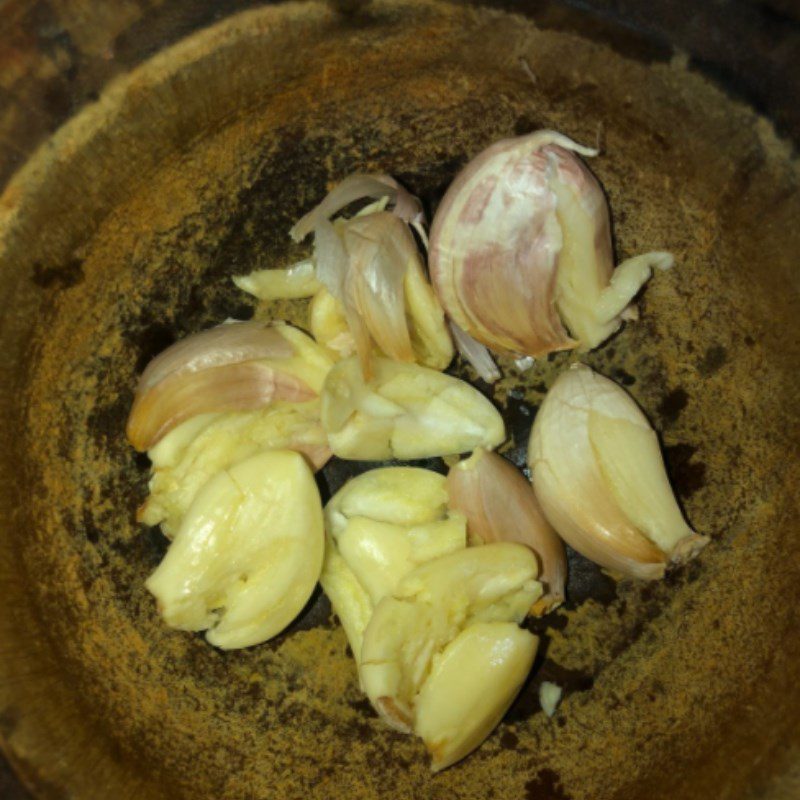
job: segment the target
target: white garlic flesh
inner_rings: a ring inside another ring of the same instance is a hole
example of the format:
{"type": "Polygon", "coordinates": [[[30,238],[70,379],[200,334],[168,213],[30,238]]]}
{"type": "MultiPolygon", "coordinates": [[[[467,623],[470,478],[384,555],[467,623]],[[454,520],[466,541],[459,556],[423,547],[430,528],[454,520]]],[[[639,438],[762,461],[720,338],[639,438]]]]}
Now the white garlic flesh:
{"type": "Polygon", "coordinates": [[[562,538],[576,550],[607,569],[632,577],[655,579],[663,577],[667,565],[693,558],[707,543],[709,538],[696,534],[686,522],[670,487],[656,434],[638,405],[621,387],[582,364],[576,364],[557,378],[538,411],[531,434],[528,455],[534,489],[545,515],[562,538]]]}
{"type": "Polygon", "coordinates": [[[505,429],[501,415],[489,401],[472,386],[451,376],[413,364],[404,364],[380,358],[373,359],[373,379],[365,381],[357,359],[350,358],[335,365],[328,375],[322,393],[322,423],[328,435],[331,451],[340,458],[361,460],[410,459],[449,455],[467,452],[477,447],[492,449],[505,439],[505,429]]]}
{"type": "Polygon", "coordinates": [[[535,556],[527,547],[514,543],[496,543],[457,551],[425,563],[402,578],[393,592],[378,603],[364,634],[360,668],[363,687],[378,714],[396,730],[421,734],[433,757],[433,769],[443,769],[468,754],[483,741],[516,696],[532,664],[537,642],[535,636],[516,627],[541,592],[535,556]]]}
{"type": "Polygon", "coordinates": [[[163,620],[171,627],[188,631],[207,631],[206,640],[223,649],[243,648],[264,642],[281,632],[304,608],[320,576],[324,551],[323,511],[313,474],[302,455],[291,451],[276,450],[258,454],[219,472],[199,490],[183,519],[168,552],[145,586],[156,597],[163,620]]]}
{"type": "Polygon", "coordinates": [[[332,456],[320,420],[320,400],[303,403],[278,403],[254,411],[232,412],[196,417],[175,428],[148,453],[153,466],[148,498],[138,512],[138,520],[149,525],[160,525],[164,534],[172,539],[191,503],[203,485],[221,470],[265,450],[288,449],[302,453],[314,470],[321,468],[332,456]]]}
{"type": "Polygon", "coordinates": [[[466,546],[466,525],[462,514],[448,510],[446,483],[443,476],[430,470],[408,467],[387,467],[368,471],[350,480],[325,506],[326,552],[320,582],[344,628],[356,661],[360,658],[363,634],[375,605],[393,592],[401,579],[420,564],[466,546]]]}

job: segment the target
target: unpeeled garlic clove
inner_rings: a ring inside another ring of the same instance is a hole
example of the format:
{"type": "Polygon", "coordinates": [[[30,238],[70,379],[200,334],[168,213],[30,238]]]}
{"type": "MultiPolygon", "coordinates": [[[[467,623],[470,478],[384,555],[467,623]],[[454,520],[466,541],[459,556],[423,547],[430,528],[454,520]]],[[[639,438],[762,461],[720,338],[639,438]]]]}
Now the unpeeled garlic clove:
{"type": "Polygon", "coordinates": [[[385,596],[390,595],[404,576],[420,564],[466,546],[466,524],[462,515],[448,510],[445,477],[429,470],[407,467],[388,467],[368,471],[350,480],[325,506],[325,523],[327,537],[326,554],[320,581],[342,623],[357,664],[360,657],[363,634],[375,605],[385,596]]]}
{"type": "Polygon", "coordinates": [[[597,346],[618,328],[634,295],[649,278],[652,266],[666,267],[665,254],[650,254],[614,270],[608,206],[600,184],[575,153],[590,157],[598,153],[554,131],[545,130],[493,144],[470,162],[449,187],[433,220],[430,242],[430,269],[433,285],[448,315],[461,329],[496,352],[536,356],[577,346],[586,350],[597,346]]]}
{"type": "Polygon", "coordinates": [[[253,411],[206,415],[187,421],[170,432],[148,454],[153,466],[153,472],[149,485],[149,495],[136,518],[147,525],[161,525],[165,536],[172,538],[200,488],[217,473],[236,463],[265,450],[288,449],[301,453],[315,470],[321,468],[331,456],[325,433],[320,422],[320,402],[316,400],[305,403],[280,403],[253,411]]]}
{"type": "Polygon", "coordinates": [[[340,362],[330,371],[322,393],[322,423],[327,433],[332,451],[341,458],[362,460],[407,459],[431,457],[467,452],[479,446],[489,449],[497,446],[505,437],[504,423],[499,413],[487,399],[469,384],[445,374],[413,364],[403,364],[380,358],[373,359],[374,378],[368,382],[364,379],[357,360],[351,358],[340,362]]]}
{"type": "Polygon", "coordinates": [[[263,642],[279,633],[299,614],[310,596],[321,572],[324,546],[322,507],[313,475],[301,454],[277,450],[259,454],[219,472],[201,488],[188,510],[163,561],[145,584],[156,599],[166,624],[184,631],[207,631],[206,638],[212,644],[223,649],[243,648],[263,642]]]}
{"type": "Polygon", "coordinates": [[[130,442],[138,450],[149,450],[174,428],[195,416],[218,412],[251,410],[279,400],[303,402],[313,399],[319,391],[333,360],[306,335],[290,326],[251,321],[227,323],[187,337],[166,350],[150,362],[139,380],[126,430],[130,442]]]}
{"type": "Polygon", "coordinates": [[[709,538],[695,534],[685,521],[669,484],[655,432],[633,399],[620,386],[578,363],[560,375],[548,393],[536,417],[531,434],[528,457],[535,493],[550,523],[569,545],[600,565],[628,576],[649,579],[662,578],[668,563],[688,560],[707,544],[709,538]]]}
{"type": "Polygon", "coordinates": [[[297,239],[314,230],[314,258],[317,279],[341,305],[340,313],[346,323],[366,376],[370,375],[373,348],[398,361],[419,362],[442,370],[453,358],[453,347],[441,307],[426,279],[419,251],[409,226],[415,227],[424,235],[418,201],[386,176],[355,175],[347,178],[293,228],[292,234],[297,239]],[[381,198],[349,219],[341,217],[331,221],[331,217],[351,202],[366,196],[381,198]]]}
{"type": "Polygon", "coordinates": [[[536,580],[537,568],[535,556],[528,548],[514,543],[495,543],[481,547],[463,549],[425,563],[401,578],[393,594],[385,597],[377,605],[364,634],[360,666],[363,687],[378,714],[391,726],[402,731],[417,730],[432,748],[435,768],[442,768],[479,745],[511,702],[533,660],[536,638],[524,631],[514,636],[528,641],[522,648],[509,635],[508,623],[520,623],[542,589],[536,580]],[[493,640],[494,665],[487,663],[485,650],[475,646],[482,640],[493,640]],[[456,657],[462,655],[461,670],[472,679],[451,680],[456,657]],[[436,708],[451,701],[458,706],[437,721],[436,708]],[[510,679],[510,685],[498,686],[493,683],[497,676],[510,679]],[[472,707],[468,719],[459,711],[472,707]],[[473,625],[482,625],[477,631],[469,631],[473,625]],[[434,683],[426,690],[428,679],[434,683]]]}
{"type": "Polygon", "coordinates": [[[466,518],[470,544],[478,545],[501,541],[517,542],[530,548],[538,557],[540,568],[538,579],[543,585],[545,592],[536,602],[530,611],[535,615],[543,615],[563,603],[567,568],[566,556],[562,542],[544,515],[531,485],[513,465],[496,453],[477,448],[470,457],[457,463],[449,470],[447,481],[450,507],[463,513],[466,518]]]}

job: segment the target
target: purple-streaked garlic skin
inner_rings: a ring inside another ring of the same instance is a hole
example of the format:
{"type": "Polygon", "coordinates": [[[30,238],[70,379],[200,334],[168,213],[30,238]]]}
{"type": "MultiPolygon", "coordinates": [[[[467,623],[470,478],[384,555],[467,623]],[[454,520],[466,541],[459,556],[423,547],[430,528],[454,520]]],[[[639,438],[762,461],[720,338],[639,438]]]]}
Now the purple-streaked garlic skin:
{"type": "Polygon", "coordinates": [[[567,572],[567,562],[563,543],[542,512],[531,485],[517,468],[501,456],[478,447],[471,457],[453,466],[448,473],[447,484],[450,508],[462,512],[466,518],[468,534],[471,546],[502,541],[524,544],[536,554],[541,569],[538,578],[545,590],[530,611],[537,616],[550,612],[564,601],[567,572]]]}
{"type": "Polygon", "coordinates": [[[295,356],[294,346],[276,328],[262,322],[249,321],[227,323],[189,336],[173,345],[154,358],[145,369],[138,383],[126,429],[128,439],[137,450],[144,451],[155,445],[170,431],[193,416],[215,412],[253,410],[275,400],[302,402],[315,398],[316,394],[304,381],[277,368],[275,363],[295,356]]]}
{"type": "Polygon", "coordinates": [[[608,204],[601,185],[578,155],[596,155],[596,151],[583,147],[554,131],[542,131],[497,142],[478,155],[462,170],[446,193],[434,218],[430,240],[430,269],[432,282],[450,319],[474,339],[500,354],[537,357],[552,352],[577,347],[586,351],[599,345],[632,316],[630,302],[657,266],[665,269],[666,253],[654,253],[628,260],[615,270],[608,204]]]}
{"type": "Polygon", "coordinates": [[[552,131],[541,131],[530,135],[499,141],[482,152],[461,171],[447,191],[434,218],[430,240],[430,269],[432,282],[447,313],[455,323],[473,337],[496,352],[537,356],[577,345],[561,323],[555,300],[556,276],[563,237],[557,216],[556,199],[550,187],[552,161],[573,161],[580,166],[564,170],[565,179],[572,179],[582,165],[571,152],[595,153],[552,131]]]}
{"type": "Polygon", "coordinates": [[[144,393],[166,378],[176,375],[249,360],[290,358],[294,352],[291,345],[276,328],[265,322],[252,320],[227,322],[188,336],[172,345],[151,360],[141,375],[136,389],[137,395],[144,393]]]}
{"type": "Polygon", "coordinates": [[[247,361],[178,374],[168,377],[135,398],[126,429],[127,436],[134,448],[140,451],[148,450],[181,423],[199,414],[254,410],[275,401],[306,402],[318,396],[304,381],[260,361],[247,361]]]}

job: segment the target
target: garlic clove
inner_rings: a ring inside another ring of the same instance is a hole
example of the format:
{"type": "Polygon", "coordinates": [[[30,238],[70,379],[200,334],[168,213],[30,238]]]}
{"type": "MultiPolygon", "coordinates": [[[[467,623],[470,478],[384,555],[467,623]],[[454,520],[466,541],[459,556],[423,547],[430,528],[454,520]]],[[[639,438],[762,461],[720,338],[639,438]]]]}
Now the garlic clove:
{"type": "Polygon", "coordinates": [[[707,538],[694,533],[684,519],[674,496],[665,471],[657,436],[651,428],[635,424],[625,419],[610,417],[593,411],[589,413],[589,436],[600,470],[613,497],[635,526],[673,560],[674,552],[680,560],[688,559],[707,543],[707,538]]]}
{"type": "Polygon", "coordinates": [[[452,338],[445,320],[444,312],[426,276],[420,258],[415,258],[409,263],[404,283],[406,306],[412,347],[417,363],[435,370],[444,370],[454,358],[454,347],[452,338]]]}
{"type": "Polygon", "coordinates": [[[657,440],[646,418],[631,397],[618,385],[578,363],[558,377],[537,414],[531,434],[528,454],[534,490],[547,519],[569,545],[600,565],[628,576],[649,579],[662,578],[669,561],[692,557],[708,540],[693,533],[683,520],[667,480],[657,440]]]}
{"type": "Polygon", "coordinates": [[[196,415],[218,412],[251,410],[278,400],[302,402],[312,399],[315,395],[304,382],[265,363],[256,361],[210,368],[199,372],[191,372],[167,378],[145,394],[135,399],[126,430],[130,443],[139,451],[148,450],[177,426],[196,415]]]}
{"type": "MultiPolygon", "coordinates": [[[[418,248],[410,229],[414,227],[425,241],[420,203],[388,177],[357,174],[349,177],[331,191],[321,204],[297,223],[291,234],[298,240],[313,229],[315,236],[314,258],[317,279],[341,305],[338,309],[328,308],[330,319],[335,309],[344,321],[360,358],[365,376],[370,377],[373,346],[392,359],[405,362],[419,362],[442,370],[452,359],[453,347],[441,307],[426,279],[418,248]],[[331,217],[350,203],[364,197],[380,198],[349,219],[341,217],[331,221],[331,217]]],[[[334,340],[342,331],[330,336],[323,326],[321,332],[326,342],[334,340]]]]}
{"type": "MultiPolygon", "coordinates": [[[[345,517],[367,517],[374,520],[408,527],[422,525],[444,519],[447,513],[447,503],[448,497],[445,477],[429,470],[415,467],[385,467],[366,471],[347,482],[326,507],[326,514],[345,517]]],[[[332,524],[336,524],[336,518],[332,518],[332,524]]]]}
{"type": "Polygon", "coordinates": [[[343,625],[357,662],[364,630],[374,607],[383,597],[391,594],[400,580],[420,564],[466,546],[466,525],[463,516],[448,510],[444,477],[429,470],[406,467],[387,467],[368,471],[349,481],[325,507],[325,520],[328,542],[321,583],[343,625]]]}
{"type": "Polygon", "coordinates": [[[160,354],[145,369],[138,384],[126,430],[130,442],[138,450],[149,450],[171,431],[191,418],[211,413],[252,410],[277,401],[306,402],[317,395],[333,362],[329,355],[309,337],[289,325],[254,322],[230,322],[185,338],[160,354]]]}
{"type": "Polygon", "coordinates": [[[263,450],[290,449],[302,454],[314,470],[321,468],[330,457],[327,438],[319,420],[319,400],[313,402],[293,404],[281,403],[253,411],[200,416],[187,421],[170,432],[148,454],[153,464],[153,472],[149,486],[150,494],[137,515],[138,520],[148,525],[160,524],[165,535],[170,538],[174,536],[182,519],[201,487],[217,473],[263,450]]]}
{"type": "Polygon", "coordinates": [[[567,568],[566,554],[562,542],[542,512],[531,485],[513,465],[496,453],[477,448],[470,457],[457,463],[449,470],[447,481],[450,508],[462,512],[466,518],[470,545],[478,545],[501,541],[517,542],[528,547],[536,554],[540,567],[538,578],[546,591],[537,601],[530,612],[536,615],[547,613],[563,603],[567,568]]]}
{"type": "Polygon", "coordinates": [[[542,589],[536,580],[537,568],[535,557],[529,549],[514,543],[495,543],[484,547],[463,549],[425,563],[406,575],[398,584],[393,595],[384,597],[376,607],[364,634],[360,665],[362,685],[374,708],[389,725],[401,731],[410,731],[414,723],[416,700],[423,692],[426,679],[431,673],[435,658],[463,631],[475,624],[520,622],[542,589]]]}
{"type": "Polygon", "coordinates": [[[345,282],[345,292],[369,335],[354,336],[363,368],[367,374],[373,341],[389,357],[397,361],[413,362],[414,358],[405,310],[404,281],[409,264],[419,259],[416,243],[408,228],[399,218],[388,212],[381,212],[353,218],[343,226],[343,238],[349,261],[349,268],[345,282]]]}
{"type": "Polygon", "coordinates": [[[264,269],[240,276],[235,276],[231,279],[237,287],[261,300],[292,299],[300,299],[310,297],[320,290],[321,285],[316,278],[314,263],[310,258],[297,263],[286,269],[264,269]]]}
{"type": "Polygon", "coordinates": [[[450,186],[438,210],[431,229],[430,268],[433,285],[448,315],[462,330],[496,352],[534,356],[578,346],[585,351],[597,346],[632,316],[629,303],[650,276],[652,266],[664,268],[669,254],[655,253],[629,260],[614,270],[609,209],[601,185],[576,154],[593,157],[598,152],[581,146],[560,134],[546,130],[495,143],[472,160],[450,186]]]}
{"type": "Polygon", "coordinates": [[[506,438],[502,417],[487,399],[469,384],[447,375],[413,364],[403,364],[376,357],[373,361],[374,379],[366,383],[355,358],[340,362],[330,371],[322,393],[322,420],[332,451],[341,458],[367,460],[424,458],[466,452],[478,446],[493,448],[506,438]]]}
{"type": "Polygon", "coordinates": [[[145,584],[156,598],[161,615],[169,626],[182,630],[205,631],[208,642],[223,649],[241,648],[264,642],[284,629],[300,612],[310,596],[321,572],[324,544],[322,509],[314,477],[302,456],[290,451],[270,451],[251,457],[218,473],[202,487],[189,509],[163,561],[145,584]]]}
{"type": "Polygon", "coordinates": [[[329,599],[333,609],[340,621],[357,664],[360,662],[363,634],[371,618],[374,607],[369,595],[339,551],[329,532],[326,536],[325,555],[320,580],[322,587],[329,599]]]}
{"type": "Polygon", "coordinates": [[[431,231],[429,267],[434,288],[448,315],[466,333],[497,352],[538,355],[575,346],[557,315],[554,296],[559,253],[564,239],[556,214],[557,201],[548,184],[549,161],[542,149],[552,145],[594,154],[553,131],[541,131],[528,136],[500,141],[490,146],[467,165],[449,187],[435,215],[431,231]]]}
{"type": "Polygon", "coordinates": [[[309,308],[309,326],[311,334],[318,343],[331,351],[337,359],[346,358],[355,353],[355,341],[347,323],[342,303],[323,287],[319,292],[314,295],[309,308]]]}
{"type": "Polygon", "coordinates": [[[414,730],[423,740],[432,757],[431,769],[435,772],[444,769],[462,759],[479,746],[496,727],[520,690],[532,667],[538,644],[538,638],[512,622],[474,623],[456,636],[432,662],[431,670],[415,701],[414,730]]]}

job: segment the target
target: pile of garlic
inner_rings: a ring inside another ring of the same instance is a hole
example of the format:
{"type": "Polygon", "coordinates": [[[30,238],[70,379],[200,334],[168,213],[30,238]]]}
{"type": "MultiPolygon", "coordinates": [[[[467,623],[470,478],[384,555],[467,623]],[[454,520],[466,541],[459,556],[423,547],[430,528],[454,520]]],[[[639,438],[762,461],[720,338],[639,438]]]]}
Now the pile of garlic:
{"type": "Polygon", "coordinates": [[[608,207],[598,182],[576,154],[595,155],[557,132],[544,131],[496,143],[470,162],[447,191],[431,227],[429,284],[423,254],[428,244],[420,202],[386,175],[354,174],[340,183],[290,231],[297,242],[314,233],[313,254],[287,269],[268,269],[233,278],[238,287],[262,300],[309,298],[307,333],[283,322],[233,321],[187,337],[154,359],[140,377],[127,427],[128,439],[152,461],[150,493],[137,518],[161,528],[172,544],[147,585],[167,626],[205,632],[208,642],[225,650],[257,645],[280,633],[301,611],[320,581],[348,637],[361,687],[382,719],[395,730],[419,735],[431,754],[434,771],[450,766],[480,745],[496,726],[528,677],[538,640],[522,626],[527,615],[545,615],[565,601],[567,562],[563,541],[615,574],[660,579],[669,565],[693,558],[708,541],[688,527],[669,486],[656,435],[636,403],[622,388],[578,363],[558,376],[535,419],[528,450],[531,481],[493,450],[507,440],[502,415],[474,386],[444,373],[457,349],[488,383],[500,376],[490,352],[532,358],[555,350],[595,348],[636,312],[630,301],[656,268],[671,267],[671,256],[657,251],[613,266],[608,207]],[[314,475],[332,456],[369,462],[464,455],[444,476],[426,469],[398,466],[367,470],[340,489],[323,508],[314,475]],[[341,212],[357,201],[369,201],[351,217],[341,212]]]}

